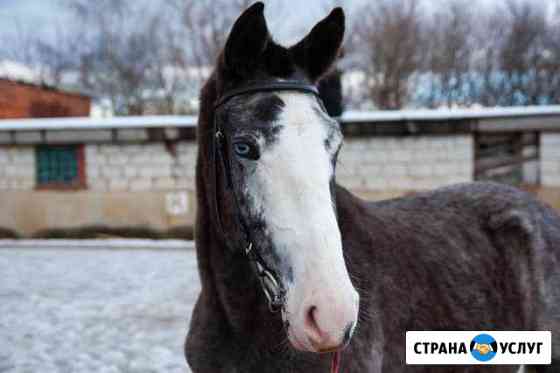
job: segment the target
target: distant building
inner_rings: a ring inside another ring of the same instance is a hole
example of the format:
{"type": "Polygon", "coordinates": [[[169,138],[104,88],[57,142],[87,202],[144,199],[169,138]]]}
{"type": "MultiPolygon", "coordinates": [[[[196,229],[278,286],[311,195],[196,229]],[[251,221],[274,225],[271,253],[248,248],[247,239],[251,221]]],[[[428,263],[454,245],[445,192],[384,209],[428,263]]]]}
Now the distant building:
{"type": "Polygon", "coordinates": [[[71,93],[47,86],[31,84],[26,82],[18,81],[4,78],[0,78],[0,119],[33,118],[60,117],[66,117],[89,116],[91,108],[91,99],[89,96],[77,93],[71,93]]]}

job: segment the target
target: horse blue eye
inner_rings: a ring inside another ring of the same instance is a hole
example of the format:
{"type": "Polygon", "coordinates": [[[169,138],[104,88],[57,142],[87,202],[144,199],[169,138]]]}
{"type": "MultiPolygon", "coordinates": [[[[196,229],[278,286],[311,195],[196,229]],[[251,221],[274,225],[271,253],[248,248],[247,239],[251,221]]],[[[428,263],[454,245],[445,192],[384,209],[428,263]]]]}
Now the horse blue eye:
{"type": "Polygon", "coordinates": [[[234,143],[234,150],[237,155],[241,157],[246,158],[252,159],[254,160],[259,158],[259,153],[257,147],[252,144],[244,142],[237,142],[239,143],[234,143]]]}
{"type": "Polygon", "coordinates": [[[249,145],[245,144],[235,144],[235,150],[238,155],[246,155],[249,153],[250,149],[249,145]]]}

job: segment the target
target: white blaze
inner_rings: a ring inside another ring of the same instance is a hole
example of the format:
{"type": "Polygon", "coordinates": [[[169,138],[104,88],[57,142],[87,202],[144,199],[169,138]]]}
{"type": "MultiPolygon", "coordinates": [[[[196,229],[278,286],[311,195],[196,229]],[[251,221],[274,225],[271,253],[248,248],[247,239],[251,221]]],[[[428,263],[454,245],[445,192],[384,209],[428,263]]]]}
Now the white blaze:
{"type": "Polygon", "coordinates": [[[343,257],[341,237],[331,198],[330,182],[333,175],[332,156],[324,145],[330,128],[314,109],[319,107],[314,97],[299,93],[279,93],[285,104],[274,125],[282,125],[276,142],[264,148],[255,170],[249,181],[251,198],[256,208],[262,212],[270,236],[281,257],[285,257],[293,270],[293,284],[288,284],[287,313],[291,325],[296,327],[305,321],[300,316],[310,304],[317,306],[322,317],[327,317],[332,330],[324,330],[330,333],[342,333],[350,313],[357,313],[358,296],[350,281],[343,257]]]}

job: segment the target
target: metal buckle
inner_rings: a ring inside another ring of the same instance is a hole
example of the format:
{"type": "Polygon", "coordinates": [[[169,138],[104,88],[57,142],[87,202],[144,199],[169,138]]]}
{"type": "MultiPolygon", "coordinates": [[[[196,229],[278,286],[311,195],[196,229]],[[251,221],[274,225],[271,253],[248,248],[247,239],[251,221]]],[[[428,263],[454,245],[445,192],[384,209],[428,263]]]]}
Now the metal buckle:
{"type": "Polygon", "coordinates": [[[245,249],[245,254],[248,255],[249,255],[252,250],[252,242],[249,242],[249,243],[245,249]]]}
{"type": "Polygon", "coordinates": [[[258,274],[259,279],[264,293],[267,300],[268,305],[271,312],[275,312],[279,311],[283,304],[282,300],[282,296],[280,293],[280,287],[277,280],[273,274],[267,270],[257,261],[256,263],[258,274]]]}

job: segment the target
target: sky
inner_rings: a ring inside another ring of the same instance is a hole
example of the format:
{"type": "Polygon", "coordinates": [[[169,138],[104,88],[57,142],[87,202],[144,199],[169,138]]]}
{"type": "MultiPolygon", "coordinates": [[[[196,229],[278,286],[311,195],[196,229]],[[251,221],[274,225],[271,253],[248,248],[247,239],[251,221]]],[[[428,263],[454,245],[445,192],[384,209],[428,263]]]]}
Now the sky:
{"type": "Polygon", "coordinates": [[[8,33],[20,24],[25,26],[30,25],[39,32],[47,32],[50,25],[57,22],[61,17],[62,8],[59,0],[0,0],[0,33],[8,33]]]}
{"type": "MultiPolygon", "coordinates": [[[[0,35],[10,33],[19,24],[27,27],[31,26],[35,32],[46,33],[51,29],[53,24],[64,25],[64,20],[68,18],[68,14],[64,11],[63,0],[0,0],[0,35]]],[[[310,27],[320,18],[325,15],[330,4],[341,4],[347,10],[351,11],[368,0],[264,0],[268,5],[268,18],[285,19],[290,23],[302,27],[310,27]],[[275,4],[282,4],[282,18],[273,13],[275,4]]],[[[271,24],[272,31],[281,31],[291,25],[271,24]]],[[[482,5],[504,0],[478,0],[482,5]]],[[[441,2],[447,0],[427,0],[435,7],[441,2]]],[[[149,5],[156,5],[165,0],[151,0],[149,5]]]]}
{"type": "MultiPolygon", "coordinates": [[[[0,0],[0,43],[13,41],[15,39],[10,36],[20,30],[47,37],[51,36],[57,28],[71,27],[71,18],[63,5],[65,0],[0,0]]],[[[293,35],[300,35],[311,28],[317,21],[328,13],[329,4],[341,4],[349,14],[360,5],[372,0],[264,0],[267,5],[265,10],[272,33],[278,41],[286,43],[294,42],[293,35]],[[280,13],[276,9],[281,9],[280,13]]],[[[473,0],[473,6],[479,6],[483,7],[498,2],[502,2],[506,0],[473,0]]],[[[448,0],[426,0],[428,5],[437,10],[438,5],[448,0]]],[[[141,0],[152,6],[157,6],[158,2],[162,2],[166,0],[141,0]]],[[[538,1],[556,1],[554,0],[534,0],[538,1]]],[[[2,53],[0,48],[0,58],[2,53]]]]}
{"type": "MultiPolygon", "coordinates": [[[[68,18],[68,14],[64,9],[62,4],[63,0],[0,0],[0,34],[8,35],[19,27],[27,28],[31,27],[34,32],[44,33],[46,36],[51,30],[53,25],[64,25],[64,20],[68,18]]],[[[290,0],[288,7],[283,7],[283,11],[289,15],[290,24],[296,24],[302,27],[307,24],[311,25],[312,22],[318,20],[327,6],[323,5],[330,1],[319,0],[311,1],[290,0]]],[[[269,18],[275,18],[273,13],[274,3],[287,2],[286,0],[269,0],[270,5],[267,14],[269,18]]],[[[271,24],[271,28],[287,28],[280,25],[271,24]]],[[[353,2],[360,3],[365,0],[353,0],[353,2]]],[[[153,0],[152,5],[156,2],[164,0],[153,0]]]]}
{"type": "MultiPolygon", "coordinates": [[[[0,62],[13,59],[22,60],[21,51],[17,45],[25,45],[31,40],[36,40],[38,35],[40,39],[54,42],[58,39],[56,33],[76,26],[71,13],[65,6],[65,0],[0,0],[0,62]]],[[[290,44],[295,42],[311,28],[314,24],[328,13],[328,4],[334,4],[340,2],[358,4],[368,0],[264,0],[267,5],[265,11],[270,29],[276,40],[284,44],[290,44]]],[[[145,2],[147,8],[156,7],[167,0],[131,0],[139,3],[145,2]]]]}

